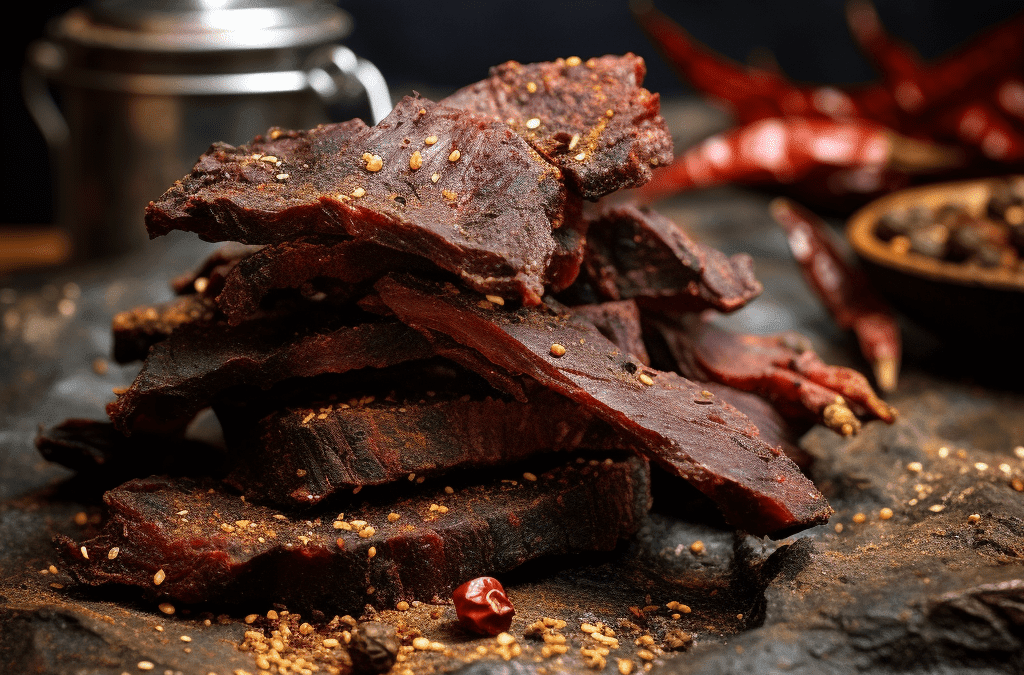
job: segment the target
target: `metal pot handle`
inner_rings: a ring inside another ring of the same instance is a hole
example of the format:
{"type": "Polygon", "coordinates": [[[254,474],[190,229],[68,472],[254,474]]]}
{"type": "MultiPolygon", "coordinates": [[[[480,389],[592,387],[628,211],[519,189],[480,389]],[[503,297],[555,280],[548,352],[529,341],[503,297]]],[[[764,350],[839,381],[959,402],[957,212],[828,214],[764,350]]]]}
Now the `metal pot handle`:
{"type": "Polygon", "coordinates": [[[61,153],[70,143],[70,132],[68,124],[55,101],[47,80],[64,68],[65,54],[59,46],[47,40],[37,40],[30,44],[21,78],[22,94],[29,113],[40,130],[52,152],[61,153]]]}
{"type": "Polygon", "coordinates": [[[361,85],[366,93],[374,125],[391,112],[393,106],[389,90],[382,74],[371,62],[358,56],[349,48],[337,44],[315,53],[311,59],[311,65],[306,72],[309,85],[326,103],[338,96],[340,90],[338,78],[345,77],[353,79],[361,85]]]}

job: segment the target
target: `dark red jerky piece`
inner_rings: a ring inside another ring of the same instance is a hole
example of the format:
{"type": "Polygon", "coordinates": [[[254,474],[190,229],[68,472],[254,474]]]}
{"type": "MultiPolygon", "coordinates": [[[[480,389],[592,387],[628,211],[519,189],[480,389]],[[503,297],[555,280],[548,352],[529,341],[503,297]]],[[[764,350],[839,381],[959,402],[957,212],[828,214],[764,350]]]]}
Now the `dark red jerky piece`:
{"type": "Polygon", "coordinates": [[[594,201],[624,187],[638,187],[651,179],[651,167],[672,163],[672,138],[664,119],[659,115],[660,98],[640,86],[647,71],[643,58],[634,54],[610,55],[578,62],[562,59],[524,66],[513,60],[491,69],[489,78],[463,88],[441,101],[447,106],[485,113],[510,126],[551,163],[563,171],[573,189],[586,199],[594,201]]]}
{"type": "Polygon", "coordinates": [[[737,310],[759,294],[763,288],[754,276],[751,257],[743,253],[728,257],[716,250],[694,241],[672,221],[652,211],[630,207],[618,207],[610,210],[589,226],[584,264],[587,280],[601,297],[610,300],[633,298],[643,305],[669,308],[679,311],[695,311],[712,308],[725,312],[737,310]]]}
{"type": "Polygon", "coordinates": [[[206,279],[206,285],[203,291],[204,295],[214,296],[219,293],[225,278],[235,265],[245,258],[260,250],[261,246],[240,244],[236,242],[229,242],[218,248],[205,259],[201,265],[192,272],[183,274],[176,277],[171,281],[171,289],[178,295],[184,295],[198,292],[196,281],[200,279],[206,279]]]}
{"type": "Polygon", "coordinates": [[[580,305],[569,308],[571,314],[582,318],[591,323],[609,340],[625,353],[634,355],[640,363],[647,365],[651,363],[642,334],[640,311],[634,300],[623,300],[590,305],[580,305]]]}
{"type": "Polygon", "coordinates": [[[467,284],[482,291],[538,303],[548,280],[572,281],[578,269],[564,269],[571,261],[551,232],[579,212],[556,170],[505,125],[480,115],[407,96],[378,126],[369,129],[358,120],[301,132],[271,132],[271,139],[259,138],[245,147],[214,145],[190,173],[147,209],[147,226],[152,237],[177,229],[195,232],[204,240],[237,240],[246,243],[277,243],[313,235],[344,235],[427,258],[441,268],[462,276],[467,284]],[[422,165],[414,171],[409,164],[414,151],[420,153],[422,165]],[[382,167],[368,166],[367,154],[381,158],[382,167]],[[432,135],[439,139],[430,146],[423,141],[432,135]]]}
{"type": "Polygon", "coordinates": [[[259,303],[272,289],[300,288],[320,276],[351,284],[376,279],[389,271],[397,269],[428,269],[432,266],[425,259],[385,248],[365,241],[333,241],[306,240],[270,245],[239,262],[228,275],[216,300],[217,305],[226,316],[230,324],[236,325],[259,309],[259,303]]]}
{"type": "Polygon", "coordinates": [[[151,346],[165,339],[176,329],[183,325],[209,323],[217,319],[220,314],[212,298],[199,294],[192,294],[177,297],[167,302],[144,306],[118,313],[112,321],[113,345],[113,358],[120,363],[125,363],[146,358],[151,346]]]}
{"type": "Polygon", "coordinates": [[[387,402],[382,400],[343,409],[326,403],[274,413],[260,420],[249,433],[227,427],[226,432],[233,459],[227,482],[254,501],[267,501],[290,506],[316,504],[340,491],[360,486],[380,485],[405,479],[410,474],[429,477],[464,468],[478,468],[515,463],[543,452],[579,449],[628,449],[631,445],[605,423],[579,410],[579,404],[543,389],[530,397],[529,403],[495,400],[464,400],[387,402]]]}
{"type": "Polygon", "coordinates": [[[280,512],[243,501],[214,482],[155,477],[131,481],[105,494],[109,515],[102,535],[83,543],[90,557],[83,559],[80,543],[59,535],[56,540],[61,565],[77,583],[93,586],[112,584],[134,587],[143,597],[193,603],[284,604],[294,611],[314,608],[331,613],[358,612],[369,602],[384,607],[411,600],[444,602],[453,589],[468,578],[507,571],[540,556],[612,549],[621,538],[631,536],[640,526],[650,506],[648,466],[644,460],[632,457],[609,464],[559,466],[539,473],[537,482],[520,481],[515,485],[495,479],[484,484],[463,487],[454,481],[455,493],[448,496],[440,487],[421,489],[389,503],[353,505],[345,509],[348,520],[363,520],[376,531],[365,538],[357,530],[334,529],[336,510],[295,520],[274,518],[280,512]],[[447,507],[447,514],[429,510],[432,503],[447,507]],[[154,574],[163,569],[164,581],[154,585],[154,574]],[[116,545],[121,552],[109,560],[108,551],[116,545]],[[373,559],[367,554],[370,547],[377,549],[373,559]],[[390,512],[401,517],[389,522],[390,512]]]}
{"type": "Polygon", "coordinates": [[[586,199],[594,200],[622,188],[637,187],[651,180],[653,167],[672,162],[672,141],[664,120],[660,115],[660,97],[641,87],[646,71],[643,58],[631,54],[590,59],[581,63],[560,59],[556,61],[523,65],[513,61],[491,68],[489,78],[460,90],[443,100],[443,104],[489,114],[522,135],[536,150],[565,173],[572,188],[586,199]]]}
{"type": "Polygon", "coordinates": [[[676,375],[645,368],[632,357],[626,356],[594,328],[568,316],[537,309],[485,309],[478,306],[475,294],[406,277],[387,277],[376,285],[381,297],[405,324],[442,333],[475,350],[511,374],[525,374],[545,386],[580,403],[585,411],[604,420],[624,435],[635,439],[638,449],[672,473],[687,480],[716,503],[732,526],[760,535],[779,536],[827,521],[832,511],[816,488],[782,452],[763,443],[748,419],[731,406],[701,395],[701,386],[676,375]],[[553,356],[550,347],[556,343],[566,347],[565,355],[553,356]],[[643,384],[641,374],[653,378],[653,385],[643,384]]]}
{"type": "Polygon", "coordinates": [[[275,383],[293,377],[310,377],[326,373],[339,373],[366,367],[383,367],[402,362],[433,356],[432,349],[419,333],[393,321],[311,332],[296,337],[296,327],[269,322],[250,322],[233,328],[222,324],[185,326],[153,347],[138,376],[129,389],[107,406],[107,413],[118,429],[127,434],[131,432],[138,418],[145,417],[147,425],[164,421],[173,429],[186,424],[197,412],[211,403],[219,392],[233,387],[246,386],[267,389],[275,383]]]}
{"type": "Polygon", "coordinates": [[[789,332],[765,336],[736,334],[694,317],[682,323],[673,323],[663,318],[657,325],[684,375],[703,380],[711,380],[766,397],[786,419],[821,421],[844,435],[855,432],[860,426],[856,420],[848,421],[852,426],[849,432],[842,430],[843,420],[837,426],[827,419],[826,411],[841,396],[844,404],[857,412],[891,422],[895,419],[895,411],[875,394],[864,376],[849,368],[826,365],[814,352],[807,338],[795,332],[789,332]]]}

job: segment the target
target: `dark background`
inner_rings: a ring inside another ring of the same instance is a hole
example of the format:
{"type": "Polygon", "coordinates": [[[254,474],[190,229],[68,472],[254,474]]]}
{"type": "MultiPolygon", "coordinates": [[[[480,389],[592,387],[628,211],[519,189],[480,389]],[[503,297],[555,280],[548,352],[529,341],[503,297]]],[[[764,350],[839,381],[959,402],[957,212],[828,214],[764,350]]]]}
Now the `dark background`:
{"type": "MultiPolygon", "coordinates": [[[[356,30],[346,43],[381,69],[397,97],[416,88],[438,96],[484,77],[489,66],[511,59],[529,62],[573,55],[586,57],[631,51],[646,57],[650,71],[645,86],[670,97],[688,91],[660,59],[630,17],[627,0],[574,0],[558,3],[547,0],[493,0],[485,3],[415,0],[340,0],[339,4],[353,16],[356,30]]],[[[689,0],[677,3],[664,0],[655,4],[678,21],[698,39],[735,60],[746,61],[754,54],[768,50],[787,74],[797,80],[845,84],[868,81],[875,75],[854,46],[846,29],[842,0],[793,0],[778,3],[754,0],[689,0]]],[[[8,12],[2,80],[2,111],[7,171],[0,196],[0,223],[46,223],[52,219],[50,179],[45,145],[21,103],[19,76],[28,42],[42,35],[46,21],[81,2],[39,2],[18,4],[23,17],[16,20],[8,12]]],[[[964,42],[974,34],[1022,10],[1021,0],[876,0],[879,13],[890,31],[914,44],[925,58],[934,58],[964,42]]]]}

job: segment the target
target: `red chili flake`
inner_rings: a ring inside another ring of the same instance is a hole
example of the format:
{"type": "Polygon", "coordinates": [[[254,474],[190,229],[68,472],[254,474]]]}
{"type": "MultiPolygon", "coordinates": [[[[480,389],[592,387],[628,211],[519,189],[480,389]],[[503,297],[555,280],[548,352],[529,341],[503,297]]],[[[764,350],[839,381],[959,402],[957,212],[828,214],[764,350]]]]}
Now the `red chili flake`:
{"type": "Polygon", "coordinates": [[[495,635],[508,630],[511,625],[515,611],[499,581],[491,577],[479,577],[464,583],[453,591],[453,600],[460,624],[469,631],[481,634],[495,635]]]}

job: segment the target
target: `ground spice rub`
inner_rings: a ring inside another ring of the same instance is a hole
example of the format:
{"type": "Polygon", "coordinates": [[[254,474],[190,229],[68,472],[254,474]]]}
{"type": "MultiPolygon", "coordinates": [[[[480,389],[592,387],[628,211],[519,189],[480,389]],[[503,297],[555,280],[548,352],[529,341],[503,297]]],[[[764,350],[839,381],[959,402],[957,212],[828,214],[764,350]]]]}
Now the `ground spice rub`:
{"type": "Polygon", "coordinates": [[[464,88],[443,100],[444,104],[485,113],[509,125],[547,159],[563,171],[573,189],[587,199],[593,200],[622,188],[638,187],[651,180],[653,168],[672,162],[672,144],[664,120],[659,116],[660,97],[640,87],[647,71],[643,59],[632,54],[582,60],[576,57],[526,65],[511,61],[491,69],[489,78],[464,88]]]}
{"type": "Polygon", "coordinates": [[[571,318],[568,314],[538,309],[481,308],[473,293],[404,276],[383,278],[376,286],[381,298],[403,322],[416,328],[440,332],[476,351],[508,372],[525,374],[543,385],[576,401],[589,413],[606,421],[622,433],[635,438],[642,452],[710,497],[733,526],[756,534],[777,536],[827,521],[831,511],[824,497],[787,457],[758,438],[756,429],[743,414],[693,383],[677,375],[646,368],[633,357],[621,352],[592,326],[571,318]],[[555,342],[566,350],[558,357],[550,349],[555,342]]]}
{"type": "Polygon", "coordinates": [[[234,240],[251,244],[277,243],[314,235],[344,235],[426,258],[439,267],[459,275],[471,286],[485,292],[503,294],[536,305],[547,282],[570,283],[578,270],[571,267],[574,256],[561,250],[563,239],[575,245],[575,236],[555,236],[552,231],[564,225],[571,228],[578,216],[578,199],[567,192],[558,171],[505,125],[481,115],[439,105],[424,99],[407,97],[376,127],[368,128],[359,120],[298,132],[273,131],[243,147],[215,144],[185,178],[147,208],[146,225],[152,237],[176,230],[192,231],[208,241],[234,240]],[[570,269],[549,269],[554,265],[570,265],[570,269]],[[416,152],[420,160],[409,162],[416,152]]]}
{"type": "Polygon", "coordinates": [[[576,461],[537,472],[537,481],[494,480],[481,485],[460,487],[451,493],[430,487],[388,503],[359,505],[339,515],[334,512],[310,519],[289,517],[268,508],[247,503],[209,481],[157,477],[131,481],[105,494],[110,517],[102,534],[82,545],[60,536],[57,543],[63,566],[80,583],[91,585],[118,584],[136,587],[146,596],[188,602],[284,602],[294,609],[330,607],[334,612],[360,611],[366,602],[393,607],[397,601],[439,601],[467,578],[506,571],[538,556],[613,548],[619,539],[635,533],[649,508],[649,476],[645,460],[633,457],[621,460],[576,461]],[[112,560],[108,552],[115,547],[120,550],[112,560]]]}

